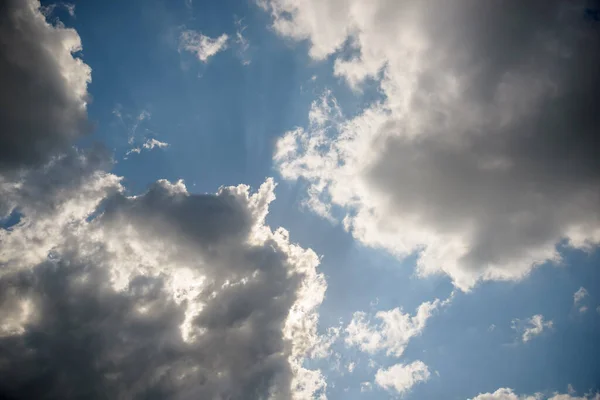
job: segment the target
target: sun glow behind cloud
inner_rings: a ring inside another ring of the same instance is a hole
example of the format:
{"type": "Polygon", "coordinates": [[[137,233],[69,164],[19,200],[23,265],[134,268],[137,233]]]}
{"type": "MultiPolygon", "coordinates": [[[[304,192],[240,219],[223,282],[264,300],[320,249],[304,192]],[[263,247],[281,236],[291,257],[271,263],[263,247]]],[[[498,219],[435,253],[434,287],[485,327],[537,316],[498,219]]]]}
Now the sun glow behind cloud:
{"type": "Polygon", "coordinates": [[[8,0],[0,18],[0,103],[0,377],[0,398],[187,398],[242,399],[433,398],[597,400],[590,333],[598,330],[595,273],[584,268],[600,241],[597,139],[598,114],[592,110],[598,88],[598,34],[583,14],[584,1],[492,5],[466,1],[263,0],[255,4],[160,2],[98,12],[99,3],[70,4],[8,0]],[[539,268],[549,262],[566,268],[539,268]],[[114,11],[123,16],[107,24],[114,11]],[[502,368],[518,359],[517,368],[502,368]],[[522,385],[523,372],[533,377],[522,385]]]}

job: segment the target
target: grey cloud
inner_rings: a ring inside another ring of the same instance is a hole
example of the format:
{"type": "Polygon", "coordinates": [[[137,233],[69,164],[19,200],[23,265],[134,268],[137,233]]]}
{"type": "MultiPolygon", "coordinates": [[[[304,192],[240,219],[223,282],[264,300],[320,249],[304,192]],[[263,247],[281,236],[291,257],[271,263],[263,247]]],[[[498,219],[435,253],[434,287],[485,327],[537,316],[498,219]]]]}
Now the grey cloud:
{"type": "MultiPolygon", "coordinates": [[[[475,269],[519,259],[532,248],[555,244],[572,225],[589,225],[596,229],[600,221],[597,205],[600,201],[600,176],[598,127],[600,118],[594,107],[600,86],[597,70],[600,65],[600,55],[593,49],[599,46],[599,37],[592,27],[586,27],[578,7],[572,10],[562,2],[533,2],[514,4],[499,8],[476,2],[468,2],[468,7],[457,7],[453,13],[445,9],[427,15],[424,25],[436,41],[434,54],[440,49],[445,58],[443,70],[467,75],[466,92],[461,100],[468,107],[483,104],[498,110],[505,106],[498,99],[505,88],[515,91],[508,100],[517,102],[535,90],[536,80],[542,80],[545,87],[530,109],[513,111],[512,121],[504,124],[493,116],[495,110],[482,114],[486,120],[480,126],[454,125],[455,132],[446,132],[448,120],[452,128],[453,116],[441,111],[441,120],[426,124],[423,139],[412,140],[400,137],[390,137],[384,150],[368,175],[376,187],[392,195],[395,208],[418,214],[423,222],[441,231],[471,229],[471,250],[463,257],[464,265],[475,269]],[[505,160],[507,167],[494,168],[484,164],[486,160],[505,160]]],[[[429,81],[430,87],[422,86],[423,96],[434,96],[444,88],[429,81]]],[[[431,68],[432,80],[439,70],[431,68]]]]}
{"type": "Polygon", "coordinates": [[[91,72],[90,68],[73,54],[81,49],[80,39],[76,31],[60,25],[49,25],[39,9],[39,0],[5,0],[0,6],[0,73],[2,89],[0,93],[0,172],[5,173],[25,167],[38,166],[47,161],[53,154],[69,147],[72,141],[89,131],[90,127],[86,114],[87,88],[91,72]]]}
{"type": "MultiPolygon", "coordinates": [[[[272,183],[266,182],[256,194],[250,196],[247,187],[224,188],[216,195],[190,195],[182,184],[160,181],[142,196],[127,198],[117,193],[106,198],[98,215],[74,229],[65,229],[44,260],[27,268],[23,267],[0,277],[0,315],[7,316],[13,324],[0,331],[0,374],[5,377],[0,384],[0,394],[17,398],[102,398],[243,399],[292,398],[291,388],[297,367],[293,363],[295,334],[306,340],[306,325],[292,327],[295,331],[290,337],[284,334],[291,308],[306,294],[322,298],[324,281],[316,273],[317,258],[311,251],[290,251],[286,238],[265,230],[262,219],[272,198],[272,183]],[[14,318],[26,303],[28,310],[22,321],[14,318]],[[193,333],[185,336],[184,325],[193,333]]],[[[13,229],[9,237],[29,228],[26,224],[13,229]]],[[[73,227],[69,219],[63,224],[73,227]]]]}
{"type": "Polygon", "coordinates": [[[158,181],[144,195],[124,197],[120,177],[108,172],[112,162],[108,153],[100,148],[78,150],[70,145],[89,128],[85,109],[91,69],[72,54],[80,49],[80,38],[74,30],[47,24],[37,2],[12,0],[0,3],[0,70],[3,87],[0,96],[0,218],[18,210],[23,218],[9,229],[0,229],[0,377],[0,397],[18,399],[103,399],[253,399],[309,397],[322,392],[326,384],[319,371],[302,368],[302,361],[319,344],[317,309],[324,297],[325,278],[317,272],[318,256],[289,242],[285,229],[273,231],[264,224],[275,185],[269,178],[254,195],[246,185],[221,189],[216,195],[191,195],[181,182],[158,181]]]}
{"type": "Polygon", "coordinates": [[[327,128],[310,126],[309,131],[291,132],[282,140],[275,158],[285,178],[305,178],[311,181],[310,196],[348,208],[346,226],[360,240],[372,246],[383,247],[401,256],[420,251],[418,267],[422,275],[445,271],[461,289],[468,289],[481,279],[520,279],[536,265],[559,258],[555,246],[563,241],[577,248],[589,248],[600,241],[600,166],[598,129],[600,118],[595,109],[599,92],[600,37],[597,24],[585,18],[585,10],[592,2],[533,1],[498,5],[468,0],[407,2],[377,1],[366,3],[350,0],[351,6],[340,9],[345,18],[314,11],[328,6],[310,1],[301,5],[272,0],[276,31],[291,37],[310,40],[314,52],[334,54],[344,42],[338,36],[353,38],[359,55],[351,59],[336,58],[334,72],[357,88],[367,77],[378,78],[385,99],[354,118],[341,122],[330,110],[327,128]]]}
{"type": "Polygon", "coordinates": [[[61,154],[50,157],[49,161],[40,166],[23,169],[17,172],[10,173],[5,176],[0,175],[0,218],[4,217],[15,210],[32,215],[48,214],[54,212],[56,207],[63,203],[71,196],[76,195],[76,190],[84,186],[85,182],[90,180],[92,176],[101,175],[107,175],[106,171],[112,167],[112,157],[104,147],[99,145],[84,149],[68,148],[61,154]]]}

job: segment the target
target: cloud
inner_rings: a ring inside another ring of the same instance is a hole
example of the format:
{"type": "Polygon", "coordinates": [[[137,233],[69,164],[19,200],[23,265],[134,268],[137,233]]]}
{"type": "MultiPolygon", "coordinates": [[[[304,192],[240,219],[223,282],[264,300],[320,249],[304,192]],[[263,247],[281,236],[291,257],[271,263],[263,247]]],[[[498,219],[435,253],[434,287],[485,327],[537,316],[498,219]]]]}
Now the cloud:
{"type": "Polygon", "coordinates": [[[379,369],[376,374],[375,379],[376,384],[385,389],[396,392],[402,395],[408,392],[416,384],[427,381],[430,377],[430,373],[427,366],[421,361],[415,361],[409,364],[396,364],[387,369],[379,369]]]}
{"type": "MultiPolygon", "coordinates": [[[[1,398],[268,398],[325,398],[326,380],[319,370],[305,368],[304,359],[326,355],[331,342],[317,334],[318,312],[327,284],[317,269],[320,260],[314,252],[291,243],[285,229],[271,230],[265,223],[269,205],[274,199],[274,182],[270,178],[254,193],[245,185],[221,188],[217,194],[191,195],[182,181],[159,180],[143,194],[127,197],[120,177],[108,172],[112,166],[111,156],[102,148],[76,149],[71,144],[89,129],[85,107],[91,69],[72,54],[81,49],[78,33],[61,25],[49,26],[34,1],[11,1],[4,5],[0,25],[0,65],[2,84],[0,123],[3,127],[0,139],[0,215],[20,214],[17,224],[0,230],[0,382],[1,398]]],[[[164,148],[167,144],[151,138],[140,149],[164,148]]],[[[135,119],[131,137],[140,123],[151,116],[143,110],[135,119]]],[[[115,116],[123,118],[117,107],[115,116]]]]}
{"type": "Polygon", "coordinates": [[[86,107],[89,95],[86,88],[91,80],[91,68],[73,54],[81,50],[81,41],[76,31],[59,24],[49,25],[40,10],[40,2],[33,0],[8,0],[3,3],[3,10],[0,19],[0,73],[2,84],[0,95],[0,173],[7,174],[24,168],[38,167],[48,161],[53,154],[69,148],[72,141],[89,131],[90,125],[87,118],[86,107]]]}
{"type": "Polygon", "coordinates": [[[208,59],[226,48],[228,40],[228,35],[224,34],[216,38],[212,38],[192,30],[186,30],[181,33],[179,41],[179,48],[195,54],[200,61],[206,63],[208,59]]]}
{"type": "Polygon", "coordinates": [[[356,364],[355,362],[351,362],[349,363],[348,363],[346,368],[349,373],[352,373],[354,370],[356,366],[356,364]]]}
{"type": "Polygon", "coordinates": [[[236,33],[235,43],[238,49],[237,53],[241,60],[243,65],[249,65],[251,62],[250,58],[246,55],[250,47],[250,42],[248,38],[244,34],[248,26],[243,25],[243,18],[235,20],[235,24],[237,28],[236,33]]]}
{"type": "Polygon", "coordinates": [[[361,382],[360,387],[360,392],[368,392],[372,390],[372,383],[370,382],[361,382]]]}
{"type": "Polygon", "coordinates": [[[471,400],[538,400],[541,398],[538,396],[519,396],[514,393],[512,389],[506,388],[501,388],[492,393],[480,394],[471,400]]]}
{"type": "Polygon", "coordinates": [[[54,11],[57,7],[61,7],[65,9],[69,15],[70,17],[74,18],[75,16],[75,4],[60,2],[58,3],[54,3],[47,6],[42,6],[40,7],[40,11],[44,16],[49,17],[54,11]]]}
{"type": "Polygon", "coordinates": [[[535,337],[541,335],[544,330],[553,328],[553,320],[545,321],[543,315],[537,314],[523,322],[518,319],[512,320],[512,328],[519,333],[523,332],[521,338],[524,343],[530,341],[535,337]]]}
{"type": "Polygon", "coordinates": [[[584,299],[589,295],[588,291],[583,287],[581,287],[574,293],[573,297],[574,301],[574,305],[578,305],[584,299]]]}
{"type": "Polygon", "coordinates": [[[387,311],[381,311],[377,312],[376,317],[381,323],[374,325],[367,319],[367,315],[363,312],[358,312],[354,313],[353,318],[345,330],[346,334],[345,343],[349,346],[355,346],[368,353],[372,354],[380,351],[385,350],[388,355],[392,355],[398,357],[402,355],[411,338],[421,334],[428,320],[441,303],[437,299],[433,302],[426,302],[421,304],[418,308],[414,316],[403,312],[401,308],[397,308],[387,311]]]}
{"type": "Polygon", "coordinates": [[[509,388],[501,388],[492,393],[484,393],[480,394],[471,400],[596,400],[600,399],[600,395],[588,395],[581,397],[572,396],[572,393],[568,394],[554,394],[549,396],[545,396],[540,393],[533,395],[516,395],[513,390],[509,388]]]}
{"type": "Polygon", "coordinates": [[[149,150],[149,151],[155,148],[164,149],[168,148],[170,146],[168,143],[159,141],[153,138],[146,140],[141,147],[137,147],[133,148],[126,152],[126,156],[127,156],[133,153],[140,154],[142,150],[149,150]]]}
{"type": "Polygon", "coordinates": [[[169,398],[264,398],[269,395],[284,399],[301,392],[312,396],[326,385],[319,371],[302,368],[302,360],[318,342],[316,310],[324,298],[325,280],[317,271],[318,256],[289,242],[286,230],[271,231],[264,223],[269,204],[274,198],[272,180],[267,180],[253,195],[247,185],[223,188],[215,195],[190,195],[182,182],[157,181],[143,196],[124,197],[117,176],[106,174],[92,177],[65,197],[54,214],[42,216],[24,214],[22,224],[2,232],[1,266],[4,273],[0,278],[0,313],[3,317],[0,342],[0,372],[5,378],[0,386],[0,393],[19,398],[61,397],[169,398]]]}
{"type": "Polygon", "coordinates": [[[574,307],[578,307],[578,311],[581,313],[585,313],[588,309],[588,305],[583,305],[580,303],[584,302],[587,297],[589,297],[589,293],[588,292],[584,287],[580,287],[574,294],[573,296],[574,302],[574,307]]]}
{"type": "Polygon", "coordinates": [[[401,258],[418,253],[417,271],[421,276],[446,273],[460,289],[468,290],[482,280],[519,280],[528,274],[533,268],[548,261],[559,262],[558,242],[580,249],[591,249],[600,242],[600,170],[597,132],[600,116],[592,106],[600,87],[597,27],[584,18],[585,1],[516,3],[509,7],[459,0],[442,3],[435,1],[295,1],[269,0],[262,5],[272,14],[274,30],[285,37],[308,42],[313,59],[333,58],[334,74],[346,80],[351,87],[359,90],[366,80],[375,79],[383,96],[356,116],[346,117],[329,93],[313,105],[309,126],[287,132],[278,144],[274,160],[282,176],[289,180],[302,179],[308,181],[308,204],[318,213],[326,216],[333,205],[345,212],[344,225],[362,244],[385,249],[401,258]]]}

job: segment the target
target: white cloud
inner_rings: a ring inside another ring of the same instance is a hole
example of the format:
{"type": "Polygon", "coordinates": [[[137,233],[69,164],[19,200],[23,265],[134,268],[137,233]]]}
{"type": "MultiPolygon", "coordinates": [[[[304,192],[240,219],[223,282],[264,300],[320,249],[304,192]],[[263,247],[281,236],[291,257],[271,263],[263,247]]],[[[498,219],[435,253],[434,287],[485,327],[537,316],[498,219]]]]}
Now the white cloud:
{"type": "Polygon", "coordinates": [[[301,363],[321,341],[316,331],[317,309],[323,299],[326,283],[316,269],[319,261],[315,253],[290,243],[287,232],[281,228],[273,232],[264,223],[269,203],[274,199],[272,179],[265,182],[254,195],[246,185],[223,188],[215,195],[190,195],[182,182],[159,181],[145,194],[133,197],[122,196],[118,177],[108,173],[92,176],[56,200],[55,209],[40,214],[33,208],[25,208],[22,223],[10,230],[2,230],[0,260],[4,272],[0,279],[0,313],[3,317],[1,347],[10,341],[15,349],[0,365],[1,374],[11,378],[9,388],[37,397],[23,385],[27,376],[38,376],[44,368],[69,379],[48,379],[38,390],[85,395],[94,387],[115,397],[135,397],[144,393],[161,393],[165,396],[213,398],[226,395],[236,397],[249,391],[260,397],[270,392],[280,398],[308,398],[323,392],[327,383],[319,371],[304,368],[301,363]],[[44,339],[32,343],[26,338],[36,330],[44,330],[44,339]],[[63,335],[74,335],[64,346],[56,345],[63,335]],[[103,201],[102,212],[94,217],[96,206],[103,201]],[[61,357],[63,351],[73,354],[72,358],[61,357]],[[44,354],[43,361],[34,354],[44,354]]]}
{"type": "MultiPolygon", "coordinates": [[[[269,178],[254,192],[246,185],[221,188],[216,194],[191,195],[183,182],[156,181],[146,193],[127,197],[120,177],[108,172],[113,161],[103,148],[75,149],[71,143],[88,130],[86,106],[91,69],[72,54],[82,49],[76,30],[47,24],[36,1],[9,0],[3,7],[0,29],[1,102],[11,105],[0,109],[0,149],[11,157],[0,156],[0,214],[20,213],[20,221],[8,229],[0,229],[0,360],[0,393],[25,398],[55,397],[64,398],[168,398],[325,398],[326,380],[319,370],[305,368],[304,358],[327,355],[331,337],[317,334],[318,312],[326,287],[324,276],[318,272],[319,257],[312,251],[290,243],[288,232],[281,228],[273,231],[265,222],[276,184],[269,178]]],[[[134,120],[131,135],[151,115],[143,110],[134,120]]],[[[146,141],[140,149],[164,148],[167,144],[154,139],[146,141]]],[[[113,114],[122,120],[123,115],[117,106],[113,114]]],[[[205,52],[216,51],[213,42],[205,52]]]]}
{"type": "MultiPolygon", "coordinates": [[[[112,112],[112,114],[116,117],[123,127],[127,130],[128,138],[127,142],[131,145],[136,142],[136,138],[138,130],[143,123],[151,119],[152,115],[148,110],[143,109],[136,115],[132,117],[131,114],[123,113],[121,104],[116,104],[112,112]]],[[[138,153],[140,151],[133,151],[138,153]]]]}
{"type": "Polygon", "coordinates": [[[45,17],[49,17],[54,11],[57,7],[61,7],[65,9],[69,15],[71,17],[75,17],[75,4],[60,2],[58,3],[54,3],[47,6],[43,6],[39,8],[41,12],[45,17]]]}
{"type": "Polygon", "coordinates": [[[553,328],[553,320],[545,321],[543,315],[537,314],[528,319],[524,321],[520,321],[519,319],[512,320],[512,328],[520,334],[522,333],[521,338],[524,343],[530,341],[535,337],[541,335],[544,330],[553,328]]]}
{"type": "Polygon", "coordinates": [[[398,357],[402,355],[411,338],[421,334],[426,325],[427,321],[440,304],[440,301],[436,299],[434,302],[425,302],[419,306],[414,316],[403,312],[401,308],[397,308],[387,311],[378,311],[375,317],[381,321],[379,324],[373,324],[367,319],[367,315],[363,312],[355,312],[351,321],[345,330],[346,334],[345,343],[349,346],[355,346],[368,353],[372,354],[380,351],[385,350],[388,355],[393,355],[398,357]]]}
{"type": "Polygon", "coordinates": [[[578,308],[579,313],[584,313],[588,310],[588,306],[587,305],[583,305],[581,304],[589,295],[588,291],[583,287],[581,287],[574,293],[573,298],[574,306],[578,308]]]}
{"type": "Polygon", "coordinates": [[[165,148],[169,147],[169,143],[161,142],[155,139],[149,139],[143,144],[143,148],[145,149],[149,149],[150,150],[156,147],[161,148],[165,148]]]}
{"type": "Polygon", "coordinates": [[[385,389],[396,392],[402,395],[406,393],[415,385],[422,382],[426,382],[430,377],[430,373],[427,366],[421,361],[415,361],[409,364],[397,364],[385,369],[379,369],[376,374],[375,379],[376,384],[385,389]]]}
{"type": "Polygon", "coordinates": [[[360,391],[361,393],[366,392],[368,392],[372,390],[372,383],[370,382],[361,382],[360,387],[360,391]]]}
{"type": "Polygon", "coordinates": [[[531,395],[517,395],[511,388],[501,388],[492,393],[482,393],[472,399],[473,400],[600,400],[600,395],[586,395],[582,397],[573,396],[573,393],[565,394],[560,394],[556,393],[548,396],[538,393],[531,395]]]}
{"type": "Polygon", "coordinates": [[[369,246],[384,248],[400,258],[418,252],[417,272],[423,276],[439,273],[449,274],[456,286],[466,291],[482,280],[519,280],[536,266],[561,259],[555,245],[563,240],[575,248],[588,249],[600,242],[600,179],[595,134],[600,115],[587,106],[595,99],[600,85],[596,71],[600,56],[595,50],[600,38],[582,17],[584,2],[522,3],[508,7],[453,0],[440,5],[438,1],[270,0],[263,3],[273,16],[273,29],[283,36],[308,41],[312,58],[319,59],[334,55],[334,72],[356,89],[369,77],[377,80],[384,98],[354,117],[344,118],[330,95],[314,104],[309,128],[290,131],[279,141],[274,159],[284,179],[305,179],[309,183],[307,204],[321,215],[329,217],[333,204],[346,212],[344,226],[359,240],[369,246]],[[340,51],[345,45],[354,55],[340,51]]]}
{"type": "Polygon", "coordinates": [[[228,40],[228,35],[223,34],[216,38],[212,38],[192,30],[186,30],[181,33],[179,43],[179,48],[195,54],[200,61],[206,63],[208,59],[226,48],[228,40]]]}
{"type": "Polygon", "coordinates": [[[168,143],[159,141],[153,138],[146,140],[141,147],[137,147],[133,148],[126,152],[126,156],[127,156],[133,153],[140,154],[142,150],[146,149],[147,150],[151,150],[155,148],[164,149],[168,148],[170,146],[168,143]]]}
{"type": "Polygon", "coordinates": [[[589,295],[588,291],[583,287],[580,287],[574,294],[573,296],[575,305],[579,304],[581,301],[589,295]]]}
{"type": "Polygon", "coordinates": [[[540,397],[536,396],[519,396],[514,393],[512,389],[506,388],[501,388],[492,393],[480,394],[471,400],[540,400],[540,397]]]}
{"type": "Polygon", "coordinates": [[[355,362],[352,362],[348,363],[347,367],[347,371],[350,373],[352,373],[354,370],[356,366],[356,363],[355,362]]]}
{"type": "MultiPolygon", "coordinates": [[[[132,125],[129,139],[128,140],[128,144],[132,144],[135,139],[136,134],[138,128],[143,121],[148,120],[152,117],[150,112],[146,110],[142,110],[136,118],[132,125]]],[[[122,117],[119,112],[115,114],[118,118],[122,118],[122,117]]]]}
{"type": "Polygon", "coordinates": [[[243,25],[243,18],[235,20],[235,24],[237,28],[236,32],[235,43],[237,47],[237,54],[241,59],[243,65],[250,65],[251,61],[248,56],[247,53],[250,47],[250,42],[248,38],[244,34],[248,26],[243,25]]]}

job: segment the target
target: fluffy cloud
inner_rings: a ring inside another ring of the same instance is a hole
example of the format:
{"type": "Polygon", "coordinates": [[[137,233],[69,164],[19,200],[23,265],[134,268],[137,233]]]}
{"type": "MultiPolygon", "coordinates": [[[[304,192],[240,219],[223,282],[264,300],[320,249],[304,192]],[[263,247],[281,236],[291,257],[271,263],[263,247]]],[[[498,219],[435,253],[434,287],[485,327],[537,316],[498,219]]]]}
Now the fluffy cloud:
{"type": "Polygon", "coordinates": [[[527,275],[537,264],[560,260],[557,243],[588,249],[600,242],[600,184],[597,129],[600,116],[593,108],[600,84],[597,68],[600,63],[598,28],[585,18],[585,1],[518,2],[508,6],[467,0],[439,1],[267,0],[262,5],[273,14],[273,29],[289,38],[309,41],[311,57],[319,60],[334,54],[334,73],[358,91],[365,80],[375,78],[384,97],[356,116],[346,119],[330,94],[313,104],[308,128],[290,131],[279,141],[274,161],[285,179],[305,179],[309,184],[307,203],[320,214],[331,217],[330,208],[337,205],[345,211],[344,225],[358,239],[367,245],[384,248],[401,258],[418,251],[418,273],[423,276],[440,272],[449,275],[459,289],[468,290],[481,280],[515,280],[527,275]]]}
{"type": "Polygon", "coordinates": [[[515,394],[513,390],[509,388],[501,388],[492,393],[484,393],[480,394],[471,400],[596,400],[600,399],[600,395],[588,395],[581,397],[577,397],[570,394],[554,394],[549,396],[545,396],[539,393],[531,396],[515,394]]]}
{"type": "Polygon", "coordinates": [[[519,396],[514,393],[512,389],[506,388],[501,388],[492,393],[484,393],[480,394],[471,400],[540,400],[540,396],[519,396]]]}
{"type": "Polygon", "coordinates": [[[212,38],[192,30],[186,30],[181,33],[179,43],[179,48],[195,54],[200,61],[206,63],[208,59],[226,48],[228,39],[228,35],[224,34],[216,38],[212,38]]]}
{"type": "MultiPolygon", "coordinates": [[[[212,399],[325,398],[326,381],[320,371],[304,368],[303,359],[326,355],[329,342],[317,334],[318,308],[323,299],[327,283],[317,269],[319,259],[313,251],[290,243],[285,229],[272,230],[264,223],[275,186],[270,178],[254,193],[245,185],[221,188],[217,194],[191,195],[182,182],[157,181],[145,194],[127,197],[120,177],[107,172],[113,163],[103,148],[74,149],[71,141],[87,132],[85,101],[91,69],[71,54],[80,49],[79,37],[74,30],[47,24],[35,1],[11,1],[3,4],[0,18],[1,124],[0,218],[18,211],[21,220],[9,228],[0,229],[0,398],[100,398],[208,398],[212,399]]],[[[148,141],[144,148],[165,147],[162,142],[148,141]]],[[[142,112],[135,123],[140,123],[150,115],[142,112]]]]}
{"type": "Polygon", "coordinates": [[[416,361],[408,365],[400,364],[396,364],[387,369],[379,369],[376,374],[375,379],[376,384],[385,389],[397,392],[401,395],[406,393],[416,384],[427,381],[430,377],[430,373],[426,365],[420,361],[416,361]]]}
{"type": "Polygon", "coordinates": [[[86,107],[88,97],[87,86],[91,79],[91,68],[73,54],[81,50],[81,39],[75,30],[66,28],[59,23],[50,26],[39,9],[40,5],[37,0],[8,0],[3,2],[0,20],[0,73],[3,88],[0,92],[0,119],[2,126],[0,133],[0,173],[6,174],[24,167],[38,166],[48,161],[55,152],[67,149],[73,140],[89,130],[86,107]]]}
{"type": "Polygon", "coordinates": [[[26,398],[65,397],[165,398],[286,398],[291,397],[306,398],[325,388],[321,373],[302,368],[302,360],[318,342],[316,309],[324,298],[325,280],[316,270],[318,256],[290,243],[283,228],[273,232],[263,222],[273,197],[273,183],[270,179],[253,195],[245,185],[221,189],[216,195],[191,195],[181,182],[159,181],[142,196],[123,197],[117,178],[107,174],[85,182],[46,222],[26,216],[18,226],[2,231],[3,252],[0,262],[5,272],[0,279],[0,313],[3,317],[0,344],[0,373],[6,378],[0,386],[2,394],[26,398]],[[27,258],[19,245],[28,246],[27,258]],[[94,209],[101,201],[100,214],[94,209]],[[35,240],[36,235],[47,239],[35,240]]]}
{"type": "Polygon", "coordinates": [[[512,320],[512,328],[516,331],[521,334],[521,338],[524,343],[530,341],[535,337],[540,335],[547,329],[551,329],[553,326],[553,320],[545,321],[543,315],[537,314],[528,319],[524,321],[520,321],[519,319],[512,320]]]}
{"type": "Polygon", "coordinates": [[[377,319],[381,320],[381,323],[375,325],[371,324],[364,312],[358,312],[354,313],[353,318],[346,329],[346,336],[345,341],[348,346],[358,346],[361,350],[372,354],[379,351],[385,350],[388,355],[392,355],[398,357],[402,355],[411,338],[421,334],[428,320],[441,303],[437,299],[433,302],[425,302],[419,306],[414,317],[407,313],[403,313],[402,309],[398,308],[387,311],[379,311],[376,315],[377,319]]]}

